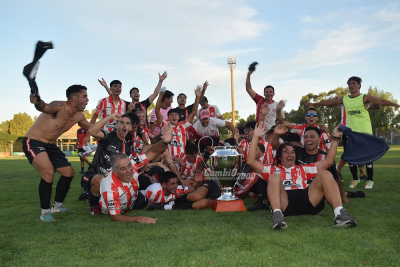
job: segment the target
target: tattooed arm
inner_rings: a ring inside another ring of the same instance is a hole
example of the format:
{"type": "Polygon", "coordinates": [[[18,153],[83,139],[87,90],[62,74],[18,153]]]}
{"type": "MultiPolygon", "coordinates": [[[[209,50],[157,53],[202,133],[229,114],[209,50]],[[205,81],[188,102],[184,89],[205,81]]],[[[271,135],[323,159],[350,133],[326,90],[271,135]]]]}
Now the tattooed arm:
{"type": "Polygon", "coordinates": [[[38,101],[38,98],[31,94],[30,97],[30,102],[34,104],[36,109],[44,113],[51,114],[58,112],[64,105],[64,101],[54,101],[48,104],[47,104],[42,100],[38,101]]]}

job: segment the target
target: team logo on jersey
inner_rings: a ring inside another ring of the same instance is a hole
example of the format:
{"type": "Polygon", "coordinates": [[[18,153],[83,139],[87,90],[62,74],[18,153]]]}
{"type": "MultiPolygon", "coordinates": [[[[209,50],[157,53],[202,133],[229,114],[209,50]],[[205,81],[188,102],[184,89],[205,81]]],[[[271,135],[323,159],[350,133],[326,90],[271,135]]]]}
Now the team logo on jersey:
{"type": "Polygon", "coordinates": [[[172,146],[182,147],[182,144],[177,142],[178,141],[173,140],[175,141],[171,141],[170,144],[172,146]]]}
{"type": "Polygon", "coordinates": [[[108,150],[114,152],[118,151],[117,150],[117,148],[115,146],[111,145],[107,147],[108,150]]]}
{"type": "Polygon", "coordinates": [[[134,164],[139,164],[140,163],[140,159],[137,157],[132,157],[131,159],[136,163],[134,164]]]}
{"type": "Polygon", "coordinates": [[[299,187],[301,186],[295,183],[291,180],[286,180],[284,181],[283,182],[283,187],[299,187]]]}

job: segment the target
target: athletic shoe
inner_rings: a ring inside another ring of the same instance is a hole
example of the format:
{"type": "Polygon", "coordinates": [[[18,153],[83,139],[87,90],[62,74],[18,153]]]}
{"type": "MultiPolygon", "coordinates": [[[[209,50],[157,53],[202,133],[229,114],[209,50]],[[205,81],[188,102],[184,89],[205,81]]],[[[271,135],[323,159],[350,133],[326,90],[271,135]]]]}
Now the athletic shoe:
{"type": "Polygon", "coordinates": [[[359,183],[360,183],[360,179],[356,180],[352,180],[349,186],[349,188],[356,188],[359,183]]]}
{"type": "Polygon", "coordinates": [[[368,178],[365,174],[364,176],[361,177],[361,175],[359,179],[363,180],[367,180],[368,182],[368,178]]]}
{"type": "Polygon", "coordinates": [[[263,210],[267,209],[267,207],[265,203],[257,203],[256,201],[256,203],[248,208],[247,207],[247,211],[250,211],[263,210]]]}
{"type": "Polygon", "coordinates": [[[347,193],[347,197],[350,198],[362,198],[366,197],[366,194],[362,191],[355,191],[357,192],[352,191],[348,191],[347,193]]]}
{"type": "Polygon", "coordinates": [[[373,187],[374,181],[368,180],[365,185],[365,189],[372,189],[373,187]]]}
{"type": "Polygon", "coordinates": [[[44,222],[54,222],[56,221],[53,217],[51,212],[47,212],[49,213],[42,214],[40,217],[40,220],[44,222]]]}
{"type": "Polygon", "coordinates": [[[87,191],[82,192],[79,196],[78,199],[80,201],[81,201],[89,199],[89,192],[87,191]]]}
{"type": "Polygon", "coordinates": [[[287,229],[287,225],[284,218],[283,214],[279,211],[275,211],[274,213],[273,211],[273,230],[287,229]]]}
{"type": "Polygon", "coordinates": [[[79,174],[84,174],[85,172],[84,171],[80,171],[79,174]]]}
{"type": "Polygon", "coordinates": [[[71,210],[70,210],[64,206],[60,206],[62,207],[57,207],[59,208],[54,207],[51,209],[51,213],[66,212],[71,212],[71,210]]]}
{"type": "Polygon", "coordinates": [[[334,220],[334,226],[337,227],[355,227],[357,226],[357,222],[351,217],[346,209],[342,208],[340,211],[341,214],[336,216],[336,217],[334,220]]]}
{"type": "Polygon", "coordinates": [[[89,210],[92,215],[99,215],[101,214],[101,210],[100,210],[99,206],[92,206],[94,207],[89,206],[89,210]]]}
{"type": "Polygon", "coordinates": [[[148,211],[159,210],[164,210],[164,204],[159,204],[156,203],[149,205],[147,208],[148,211]]]}

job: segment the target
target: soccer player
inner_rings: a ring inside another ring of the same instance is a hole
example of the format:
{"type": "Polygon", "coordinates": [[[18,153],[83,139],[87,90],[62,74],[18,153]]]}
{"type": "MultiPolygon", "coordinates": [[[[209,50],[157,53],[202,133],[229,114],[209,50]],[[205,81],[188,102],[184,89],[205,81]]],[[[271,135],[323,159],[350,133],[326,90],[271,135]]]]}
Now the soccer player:
{"type": "Polygon", "coordinates": [[[339,189],[331,173],[327,170],[333,163],[336,155],[338,143],[341,138],[341,132],[338,131],[338,126],[334,129],[332,138],[333,142],[325,160],[310,164],[298,164],[294,147],[290,144],[281,144],[277,150],[277,162],[278,166],[270,165],[265,165],[256,160],[255,156],[259,138],[264,135],[266,131],[262,121],[254,131],[253,139],[250,148],[247,163],[255,172],[259,173],[262,178],[268,182],[267,194],[273,213],[273,230],[283,229],[287,227],[283,214],[287,216],[307,214],[314,215],[323,210],[325,203],[325,199],[331,204],[335,214],[334,225],[345,227],[355,227],[357,223],[342,206],[339,189]],[[313,179],[313,181],[309,186],[307,181],[313,179]]]}
{"type": "Polygon", "coordinates": [[[173,132],[173,139],[168,147],[171,157],[175,158],[179,158],[181,154],[185,153],[185,148],[187,140],[187,133],[191,125],[188,121],[192,121],[197,111],[199,100],[201,93],[201,87],[197,86],[195,93],[196,97],[193,110],[189,116],[186,121],[179,122],[179,115],[177,109],[172,109],[168,111],[168,120],[164,120],[162,113],[160,112],[162,103],[166,92],[161,92],[156,104],[155,111],[156,116],[157,114],[157,119],[161,124],[162,126],[169,125],[173,132]]]}
{"type": "Polygon", "coordinates": [[[212,118],[223,119],[222,115],[217,106],[208,104],[208,99],[205,97],[203,97],[200,102],[201,107],[202,108],[198,110],[197,114],[197,118],[199,118],[199,113],[204,110],[207,110],[212,118]]]}
{"type": "Polygon", "coordinates": [[[194,182],[194,172],[198,167],[202,159],[198,154],[198,149],[196,145],[191,143],[187,143],[185,149],[185,153],[179,160],[178,158],[177,164],[178,170],[181,175],[181,178],[186,181],[195,183],[194,182]]]}
{"type": "MultiPolygon", "coordinates": [[[[334,99],[322,101],[317,103],[305,103],[305,106],[333,106],[343,104],[345,109],[348,126],[352,131],[369,134],[373,135],[369,113],[365,107],[365,103],[369,102],[383,106],[393,106],[397,110],[400,105],[387,100],[377,98],[377,97],[364,94],[360,92],[362,79],[355,76],[353,76],[348,79],[347,84],[349,89],[350,95],[343,96],[336,96],[334,99]]],[[[365,185],[365,189],[372,189],[374,184],[373,177],[373,163],[371,162],[367,164],[366,163],[368,180],[365,185]]],[[[351,172],[356,174],[354,179],[349,186],[354,189],[360,182],[360,179],[357,179],[357,166],[352,164],[351,172]]]]}
{"type": "Polygon", "coordinates": [[[162,120],[160,121],[157,116],[155,112],[155,109],[152,110],[150,118],[150,130],[156,134],[157,135],[158,135],[162,132],[160,132],[162,121],[168,119],[168,111],[172,109],[171,104],[172,106],[173,98],[174,94],[170,91],[163,87],[160,91],[164,92],[163,93],[162,97],[160,92],[159,100],[158,98],[157,103],[159,102],[161,97],[160,109],[160,113],[162,114],[162,120]]]}
{"type": "MultiPolygon", "coordinates": [[[[157,96],[164,80],[167,78],[167,72],[164,72],[161,76],[158,72],[159,77],[159,81],[154,91],[148,98],[143,101],[139,101],[140,97],[139,89],[135,87],[132,88],[129,93],[132,100],[132,102],[129,102],[124,100],[126,103],[126,113],[131,112],[136,112],[140,110],[146,113],[147,115],[147,108],[152,104],[154,100],[157,96]]],[[[111,95],[112,93],[107,85],[106,81],[102,78],[102,80],[98,80],[102,86],[106,89],[109,94],[111,95]]],[[[146,127],[149,128],[148,119],[147,121],[147,116],[146,114],[145,123],[146,127]]]]}
{"type": "Polygon", "coordinates": [[[214,136],[219,137],[219,132],[218,127],[227,127],[233,134],[237,130],[234,125],[230,122],[220,119],[215,118],[210,116],[210,113],[206,110],[202,110],[199,114],[199,120],[196,121],[190,129],[189,134],[189,142],[195,144],[201,139],[200,143],[200,150],[204,150],[207,138],[206,138],[200,139],[205,136],[214,136]]]}
{"type": "Polygon", "coordinates": [[[88,102],[87,87],[80,85],[72,85],[66,91],[67,101],[54,101],[48,104],[31,94],[30,97],[30,102],[34,104],[36,109],[42,112],[26,134],[23,140],[23,150],[29,162],[41,175],[41,180],[39,186],[39,192],[41,211],[40,220],[47,222],[55,222],[52,213],[59,212],[67,212],[70,210],[63,206],[63,202],[67,194],[74,175],[74,170],[65,154],[54,143],[60,135],[67,131],[74,125],[78,123],[87,130],[91,125],[86,119],[82,112],[85,108],[88,102]],[[61,176],[57,184],[54,202],[52,209],[50,211],[50,203],[54,172],[59,172],[61,176]]]}
{"type": "Polygon", "coordinates": [[[319,148],[317,149],[328,152],[330,145],[330,139],[329,134],[320,128],[317,124],[318,118],[318,114],[316,108],[307,108],[305,116],[306,123],[302,124],[298,124],[292,123],[285,121],[282,115],[281,111],[284,105],[278,105],[277,110],[277,116],[279,124],[283,124],[287,126],[288,130],[300,136],[302,146],[305,146],[304,139],[304,135],[306,128],[311,127],[316,127],[320,129],[320,133],[319,135],[320,137],[319,148]]]}
{"type": "Polygon", "coordinates": [[[275,92],[273,86],[267,85],[264,89],[264,97],[261,96],[254,91],[251,84],[250,79],[251,74],[254,72],[249,70],[247,74],[246,83],[246,91],[254,101],[256,104],[256,121],[258,122],[260,121],[261,111],[264,104],[268,104],[269,108],[264,120],[268,131],[274,124],[275,126],[275,121],[277,117],[277,113],[276,108],[279,102],[274,101],[273,99],[275,92]]]}
{"type": "Polygon", "coordinates": [[[90,161],[86,158],[85,153],[87,152],[83,149],[84,143],[84,141],[87,135],[87,131],[85,128],[81,127],[77,130],[77,136],[76,145],[75,145],[78,149],[78,151],[80,159],[81,166],[81,170],[80,174],[83,174],[84,172],[84,165],[85,161],[90,167],[90,161]]]}
{"type": "MultiPolygon", "coordinates": [[[[186,120],[188,116],[192,113],[193,108],[193,104],[186,107],[186,101],[187,97],[184,93],[180,93],[177,98],[178,107],[176,107],[177,112],[178,110],[179,118],[179,122],[186,120]]],[[[208,85],[208,84],[207,80],[203,85],[203,88],[202,93],[200,97],[200,99],[203,99],[204,95],[208,85]]],[[[192,121],[188,121],[191,123],[192,123],[192,121]]]]}

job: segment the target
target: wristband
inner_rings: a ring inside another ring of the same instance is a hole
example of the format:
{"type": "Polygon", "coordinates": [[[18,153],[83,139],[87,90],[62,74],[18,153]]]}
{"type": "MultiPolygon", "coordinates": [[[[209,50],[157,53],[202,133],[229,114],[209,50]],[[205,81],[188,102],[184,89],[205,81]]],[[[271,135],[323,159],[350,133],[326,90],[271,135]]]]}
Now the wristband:
{"type": "Polygon", "coordinates": [[[332,141],[335,141],[339,142],[343,139],[340,137],[332,136],[332,141]]]}

